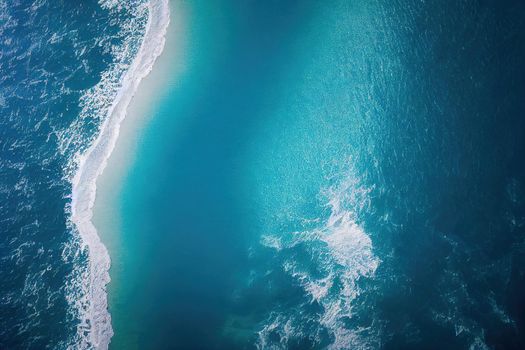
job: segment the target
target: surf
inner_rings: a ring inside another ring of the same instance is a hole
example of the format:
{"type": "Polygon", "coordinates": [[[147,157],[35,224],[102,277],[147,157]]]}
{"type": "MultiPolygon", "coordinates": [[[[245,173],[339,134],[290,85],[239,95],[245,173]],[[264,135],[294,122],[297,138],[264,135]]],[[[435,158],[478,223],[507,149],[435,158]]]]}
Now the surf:
{"type": "MultiPolygon", "coordinates": [[[[89,148],[82,153],[77,153],[73,160],[76,171],[72,177],[71,220],[78,233],[82,248],[86,250],[88,255],[88,277],[83,283],[83,300],[75,300],[75,306],[79,311],[81,322],[78,331],[80,348],[87,348],[91,346],[101,349],[107,349],[113,333],[111,322],[111,316],[108,309],[106,286],[110,281],[109,271],[111,259],[92,222],[93,208],[97,189],[96,180],[102,174],[118,138],[120,126],[126,115],[127,108],[137,90],[142,79],[149,74],[157,58],[163,51],[166,33],[170,18],[168,0],[152,0],[141,5],[148,11],[146,29],[140,47],[130,65],[117,83],[118,90],[106,114],[95,139],[89,148]]],[[[89,90],[82,98],[89,103],[84,104],[83,113],[91,112],[93,107],[89,101],[104,101],[104,96],[114,81],[114,77],[123,66],[114,66],[104,73],[102,79],[94,88],[89,90]]],[[[110,9],[121,5],[120,1],[105,1],[100,4],[110,9]]]]}

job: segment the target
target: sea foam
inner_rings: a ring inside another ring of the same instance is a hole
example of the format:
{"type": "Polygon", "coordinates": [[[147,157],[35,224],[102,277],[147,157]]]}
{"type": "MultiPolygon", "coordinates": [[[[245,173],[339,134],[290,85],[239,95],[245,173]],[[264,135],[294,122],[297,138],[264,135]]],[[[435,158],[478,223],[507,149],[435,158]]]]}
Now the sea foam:
{"type": "MultiPolygon", "coordinates": [[[[118,83],[118,90],[107,111],[96,137],[89,147],[82,153],[77,155],[75,160],[76,170],[72,183],[71,219],[77,229],[82,245],[86,250],[88,257],[88,277],[82,284],[84,299],[74,301],[75,306],[78,310],[81,323],[78,329],[78,344],[74,347],[107,349],[113,333],[110,315],[107,308],[107,299],[106,286],[110,279],[109,273],[110,259],[107,249],[101,241],[96,229],[92,223],[93,207],[96,195],[96,180],[103,171],[110,155],[115,146],[119,133],[120,126],[126,115],[126,110],[142,79],[149,74],[157,57],[161,54],[164,47],[169,18],[168,0],[150,0],[146,5],[149,13],[145,31],[139,50],[118,83]]],[[[103,103],[105,83],[104,78],[91,92],[90,97],[103,103]]],[[[102,1],[101,5],[108,8],[120,6],[119,1],[102,1]]]]}
{"type": "Polygon", "coordinates": [[[359,213],[367,210],[369,190],[361,186],[354,173],[350,172],[335,184],[322,190],[322,197],[326,199],[326,206],[329,210],[329,216],[324,220],[319,220],[317,227],[303,231],[293,232],[284,237],[270,236],[263,236],[261,243],[267,247],[274,249],[278,255],[285,256],[282,269],[293,277],[310,298],[310,304],[315,303],[322,307],[322,312],[308,316],[307,305],[272,313],[263,328],[258,334],[258,349],[275,348],[271,340],[272,334],[277,334],[280,339],[277,348],[288,346],[290,339],[308,337],[315,343],[321,342],[320,335],[325,330],[331,338],[328,349],[368,349],[375,340],[368,335],[375,332],[365,329],[348,327],[345,321],[354,317],[353,304],[361,292],[358,282],[362,278],[372,278],[381,261],[374,255],[371,239],[358,221],[359,213]],[[295,248],[306,244],[309,248],[308,252],[309,258],[308,263],[297,261],[290,252],[295,248]],[[307,324],[317,324],[312,328],[304,329],[307,324]]]}

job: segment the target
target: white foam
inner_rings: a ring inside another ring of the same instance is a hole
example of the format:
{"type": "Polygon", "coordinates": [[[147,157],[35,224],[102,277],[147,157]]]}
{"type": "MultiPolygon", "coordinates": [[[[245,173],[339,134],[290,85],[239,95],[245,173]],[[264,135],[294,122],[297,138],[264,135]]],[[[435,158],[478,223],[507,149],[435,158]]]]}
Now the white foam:
{"type": "MultiPolygon", "coordinates": [[[[292,238],[286,237],[264,236],[261,243],[281,253],[296,246],[300,243],[307,243],[312,260],[320,273],[313,275],[308,266],[288,258],[283,266],[284,270],[296,279],[313,302],[317,303],[324,309],[315,321],[328,331],[332,338],[329,349],[365,349],[370,348],[375,339],[366,339],[372,332],[368,329],[359,328],[349,329],[344,320],[352,317],[352,304],[361,291],[358,285],[359,278],[372,278],[380,262],[373,252],[371,239],[357,221],[358,213],[364,211],[368,204],[369,191],[360,186],[356,176],[352,172],[333,186],[323,191],[330,211],[329,217],[318,227],[312,230],[291,233],[292,238]]],[[[289,325],[292,321],[298,324],[304,323],[302,311],[288,310],[271,316],[266,327],[259,333],[259,348],[264,349],[271,343],[266,337],[273,331],[281,335],[285,325],[289,325]]]]}
{"type": "MultiPolygon", "coordinates": [[[[72,181],[71,219],[79,233],[83,247],[88,249],[89,277],[84,283],[85,300],[74,302],[79,309],[82,322],[78,329],[80,341],[75,347],[85,348],[92,347],[99,349],[107,349],[113,333],[111,325],[111,318],[107,308],[107,299],[106,286],[110,279],[109,274],[110,258],[106,248],[101,241],[91,220],[93,214],[92,210],[96,195],[96,180],[103,171],[110,155],[115,146],[119,133],[120,126],[125,117],[127,108],[142,79],[149,74],[157,57],[161,54],[165,43],[165,36],[169,22],[169,13],[168,0],[151,0],[148,4],[149,16],[141,46],[127,71],[123,76],[116,97],[112,102],[102,123],[97,137],[88,149],[76,158],[77,169],[72,181]]],[[[100,5],[110,7],[119,5],[115,2],[105,1],[100,5]]],[[[105,88],[102,83],[97,89],[105,88]]]]}
{"type": "Polygon", "coordinates": [[[298,329],[294,327],[291,320],[275,314],[270,318],[274,320],[271,321],[262,328],[258,333],[258,341],[256,344],[256,349],[273,350],[278,350],[287,348],[287,344],[291,337],[296,337],[301,333],[298,329]],[[279,344],[275,344],[269,341],[271,337],[272,333],[278,334],[280,339],[279,344]]]}

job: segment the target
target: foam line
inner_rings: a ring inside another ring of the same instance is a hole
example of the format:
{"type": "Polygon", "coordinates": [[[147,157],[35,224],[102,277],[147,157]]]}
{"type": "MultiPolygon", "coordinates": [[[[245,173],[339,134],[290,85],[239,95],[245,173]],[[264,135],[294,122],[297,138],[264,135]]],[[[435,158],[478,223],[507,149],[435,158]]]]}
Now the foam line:
{"type": "Polygon", "coordinates": [[[86,320],[90,329],[85,336],[82,347],[94,347],[98,349],[107,349],[113,333],[110,315],[107,306],[107,299],[106,286],[110,281],[109,270],[111,261],[107,250],[101,241],[96,229],[91,221],[93,214],[92,210],[96,195],[96,182],[98,177],[103,171],[118,139],[120,126],[126,115],[126,110],[142,79],[148,75],[151,70],[156,59],[163,51],[167,29],[169,22],[169,11],[168,0],[151,0],[148,5],[149,9],[148,21],[140,49],[128,70],[122,77],[121,86],[112,104],[100,129],[98,136],[92,144],[77,160],[78,168],[72,180],[72,189],[71,218],[79,233],[83,246],[87,248],[89,259],[89,280],[84,282],[89,303],[87,310],[83,310],[82,318],[86,320]]]}

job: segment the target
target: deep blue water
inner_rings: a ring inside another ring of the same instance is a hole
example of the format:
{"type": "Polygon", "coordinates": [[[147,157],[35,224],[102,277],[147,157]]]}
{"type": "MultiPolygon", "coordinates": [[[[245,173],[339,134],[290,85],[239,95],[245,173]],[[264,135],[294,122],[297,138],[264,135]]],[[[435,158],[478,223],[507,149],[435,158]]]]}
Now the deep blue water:
{"type": "Polygon", "coordinates": [[[0,1],[0,223],[0,349],[57,349],[90,347],[89,336],[91,325],[86,312],[90,304],[89,295],[87,251],[81,248],[81,242],[69,218],[71,199],[71,178],[76,168],[76,155],[88,147],[116,94],[121,77],[126,70],[139,44],[146,17],[139,10],[140,1],[125,1],[126,6],[116,7],[119,2],[75,1],[0,1]],[[131,23],[133,28],[125,28],[131,23]]]}
{"type": "MultiPolygon", "coordinates": [[[[423,1],[403,0],[265,1],[197,0],[184,3],[186,37],[185,71],[158,106],[150,124],[145,127],[135,161],[125,178],[119,208],[122,219],[120,257],[110,272],[117,284],[109,284],[114,349],[325,349],[525,349],[525,47],[525,5],[519,1],[423,1]]],[[[68,218],[75,155],[90,146],[141,39],[146,12],[138,10],[143,2],[120,2],[124,8],[94,1],[0,2],[0,124],[0,348],[19,349],[89,347],[89,323],[85,325],[87,254],[68,218]]]]}

